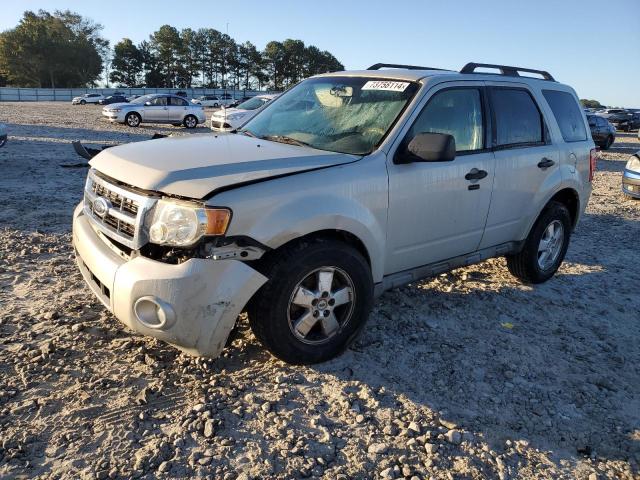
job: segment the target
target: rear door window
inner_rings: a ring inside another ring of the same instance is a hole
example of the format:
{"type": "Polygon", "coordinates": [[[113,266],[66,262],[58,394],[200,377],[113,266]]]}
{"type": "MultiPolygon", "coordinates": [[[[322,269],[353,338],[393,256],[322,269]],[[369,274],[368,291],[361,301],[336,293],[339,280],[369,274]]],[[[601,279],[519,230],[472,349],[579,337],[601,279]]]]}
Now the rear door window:
{"type": "Polygon", "coordinates": [[[556,90],[543,90],[542,92],[553,113],[565,142],[575,142],[587,140],[587,136],[581,112],[575,98],[570,93],[556,90]]]}
{"type": "Polygon", "coordinates": [[[531,95],[527,90],[521,88],[497,87],[491,87],[491,102],[493,111],[495,127],[495,147],[510,147],[540,145],[545,144],[544,131],[544,123],[541,113],[531,95]]]}
{"type": "Polygon", "coordinates": [[[169,97],[170,105],[173,106],[187,106],[188,104],[189,103],[185,100],[177,97],[169,97]]]}

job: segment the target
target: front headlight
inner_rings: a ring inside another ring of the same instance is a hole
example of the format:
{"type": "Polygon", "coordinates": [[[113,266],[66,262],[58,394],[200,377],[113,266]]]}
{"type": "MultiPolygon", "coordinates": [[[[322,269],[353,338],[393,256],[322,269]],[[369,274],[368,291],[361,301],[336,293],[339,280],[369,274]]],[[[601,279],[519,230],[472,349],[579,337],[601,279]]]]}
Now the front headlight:
{"type": "Polygon", "coordinates": [[[628,170],[640,173],[640,159],[637,155],[633,155],[628,161],[625,168],[628,170]]]}
{"type": "Polygon", "coordinates": [[[188,246],[192,245],[205,235],[225,235],[231,216],[231,211],[223,208],[207,208],[187,202],[159,200],[154,208],[153,215],[149,231],[149,238],[152,243],[163,245],[178,246],[188,246]]]}

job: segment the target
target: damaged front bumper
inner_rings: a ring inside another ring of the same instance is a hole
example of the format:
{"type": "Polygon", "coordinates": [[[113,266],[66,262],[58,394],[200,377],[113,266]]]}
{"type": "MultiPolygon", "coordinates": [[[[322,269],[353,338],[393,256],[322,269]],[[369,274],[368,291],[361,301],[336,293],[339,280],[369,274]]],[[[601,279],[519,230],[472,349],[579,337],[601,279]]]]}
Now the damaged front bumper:
{"type": "Polygon", "coordinates": [[[236,260],[192,259],[177,265],[160,262],[140,256],[132,259],[127,258],[110,247],[93,228],[79,205],[74,212],[73,229],[73,242],[78,266],[87,284],[105,306],[123,323],[137,332],[163,340],[191,354],[212,357],[219,356],[238,316],[255,292],[267,281],[265,277],[244,263],[236,260]]]}

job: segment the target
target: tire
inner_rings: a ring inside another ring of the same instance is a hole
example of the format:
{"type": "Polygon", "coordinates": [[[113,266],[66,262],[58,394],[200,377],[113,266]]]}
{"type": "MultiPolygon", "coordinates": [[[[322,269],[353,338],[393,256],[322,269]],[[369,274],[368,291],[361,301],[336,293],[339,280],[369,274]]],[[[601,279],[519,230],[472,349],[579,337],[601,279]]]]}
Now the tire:
{"type": "Polygon", "coordinates": [[[191,129],[196,128],[197,124],[198,126],[198,121],[196,117],[192,115],[188,115],[184,118],[183,123],[186,128],[191,129]]]}
{"type": "Polygon", "coordinates": [[[614,142],[613,136],[609,135],[602,146],[602,150],[608,150],[614,142]]]}
{"type": "Polygon", "coordinates": [[[368,317],[373,301],[373,283],[369,265],[364,257],[354,248],[342,242],[326,239],[318,239],[310,241],[301,241],[270,254],[257,268],[269,278],[250,302],[247,309],[251,329],[259,341],[275,356],[291,364],[311,364],[329,360],[344,351],[362,329],[368,317]]]}
{"type": "Polygon", "coordinates": [[[219,104],[218,103],[214,103],[213,106],[213,108],[219,108],[219,104]]]}
{"type": "Polygon", "coordinates": [[[80,105],[85,105],[87,102],[84,100],[80,100],[80,105]]]}
{"type": "Polygon", "coordinates": [[[135,128],[139,126],[141,122],[141,118],[139,114],[135,112],[131,112],[126,115],[125,120],[125,124],[131,127],[135,128]]]}
{"type": "Polygon", "coordinates": [[[507,264],[510,273],[525,283],[537,284],[545,282],[555,274],[564,259],[569,243],[572,226],[570,214],[566,206],[558,202],[553,201],[548,204],[540,215],[526,239],[522,251],[517,254],[506,256],[507,264]],[[547,251],[549,256],[544,257],[543,240],[548,242],[544,245],[549,247],[547,251]],[[553,226],[554,234],[551,238],[549,229],[553,226]],[[560,233],[555,233],[560,226],[560,233]]]}

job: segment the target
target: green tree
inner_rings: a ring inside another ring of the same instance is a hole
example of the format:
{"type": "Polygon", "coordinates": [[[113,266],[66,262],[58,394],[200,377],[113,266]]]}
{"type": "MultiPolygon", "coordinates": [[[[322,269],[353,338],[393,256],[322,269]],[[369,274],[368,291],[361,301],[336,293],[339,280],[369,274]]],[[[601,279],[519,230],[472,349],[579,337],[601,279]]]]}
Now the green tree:
{"type": "Polygon", "coordinates": [[[6,78],[8,84],[29,87],[73,87],[94,85],[103,70],[103,57],[108,51],[108,41],[100,36],[102,26],[73,12],[67,11],[56,11],[52,14],[41,9],[38,13],[26,11],[19,23],[15,28],[0,33],[0,74],[6,78]]]}
{"type": "Polygon", "coordinates": [[[266,46],[263,52],[264,63],[271,86],[276,90],[281,90],[284,80],[283,76],[284,62],[284,48],[282,42],[270,41],[266,46]]]}
{"type": "Polygon", "coordinates": [[[154,67],[162,75],[163,81],[163,87],[173,87],[184,86],[185,80],[188,76],[187,71],[181,61],[184,57],[184,48],[182,40],[177,29],[169,25],[162,25],[159,30],[150,35],[149,45],[152,56],[156,63],[154,67]]]}
{"type": "Polygon", "coordinates": [[[125,38],[115,45],[113,58],[111,62],[111,66],[110,81],[119,83],[120,86],[133,87],[140,85],[141,76],[143,71],[144,61],[143,53],[129,38],[125,38]]]}
{"type": "Polygon", "coordinates": [[[595,100],[585,99],[580,99],[581,104],[586,108],[602,108],[602,106],[599,101],[595,100]]]}

